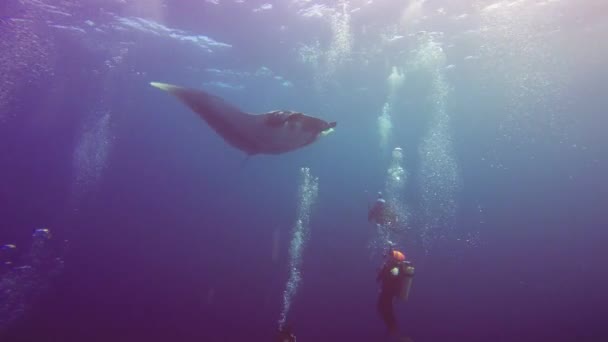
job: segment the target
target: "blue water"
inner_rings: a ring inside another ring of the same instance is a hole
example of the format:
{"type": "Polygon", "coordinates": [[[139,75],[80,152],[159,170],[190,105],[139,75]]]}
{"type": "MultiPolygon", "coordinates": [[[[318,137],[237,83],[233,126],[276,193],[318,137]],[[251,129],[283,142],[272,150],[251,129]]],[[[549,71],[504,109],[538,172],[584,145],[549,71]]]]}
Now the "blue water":
{"type": "Polygon", "coordinates": [[[385,328],[376,311],[378,287],[374,279],[389,239],[417,266],[409,302],[395,304],[400,330],[415,341],[605,341],[608,296],[605,292],[608,229],[608,159],[606,78],[608,5],[601,0],[409,1],[151,1],[4,0],[0,6],[0,245],[14,244],[17,248],[0,250],[0,341],[272,341],[284,313],[300,341],[385,341],[385,328]],[[281,155],[250,157],[226,144],[213,130],[173,97],[149,86],[153,80],[204,89],[253,114],[287,108],[339,123],[335,132],[300,150],[281,155]],[[380,190],[397,206],[406,229],[387,238],[366,221],[368,206],[380,190]],[[304,206],[302,167],[318,182],[318,193],[304,206]],[[292,264],[300,276],[287,312],[281,312],[292,264]],[[297,231],[306,233],[302,240],[292,240],[297,231]],[[298,227],[299,214],[309,215],[298,227]],[[301,252],[293,263],[293,247],[301,252]]]}

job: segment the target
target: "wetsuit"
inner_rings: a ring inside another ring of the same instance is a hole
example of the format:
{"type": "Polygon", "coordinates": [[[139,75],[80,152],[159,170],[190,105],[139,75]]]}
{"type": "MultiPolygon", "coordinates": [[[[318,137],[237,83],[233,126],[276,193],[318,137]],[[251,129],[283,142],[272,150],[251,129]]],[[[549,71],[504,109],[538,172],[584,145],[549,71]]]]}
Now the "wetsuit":
{"type": "Polygon", "coordinates": [[[405,270],[408,265],[404,262],[400,262],[392,259],[387,261],[378,274],[377,281],[381,283],[381,290],[378,298],[377,307],[379,314],[386,325],[389,333],[393,333],[397,331],[397,323],[393,306],[393,299],[398,298],[403,288],[404,281],[407,276],[405,270]],[[398,268],[398,275],[393,275],[390,270],[396,267],[398,268]]]}
{"type": "Polygon", "coordinates": [[[384,199],[378,199],[374,204],[368,213],[368,222],[374,222],[380,225],[391,226],[397,223],[397,218],[393,211],[388,206],[384,199]]]}

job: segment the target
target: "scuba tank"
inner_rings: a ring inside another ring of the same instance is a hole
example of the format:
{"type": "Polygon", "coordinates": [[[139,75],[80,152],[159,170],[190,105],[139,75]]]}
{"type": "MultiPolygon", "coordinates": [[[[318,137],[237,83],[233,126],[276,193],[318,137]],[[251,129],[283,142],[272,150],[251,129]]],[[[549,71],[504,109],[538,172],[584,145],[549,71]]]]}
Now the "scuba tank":
{"type": "Polygon", "coordinates": [[[407,301],[409,296],[415,269],[410,262],[403,262],[400,268],[402,269],[403,275],[401,290],[398,297],[404,301],[407,301]]]}

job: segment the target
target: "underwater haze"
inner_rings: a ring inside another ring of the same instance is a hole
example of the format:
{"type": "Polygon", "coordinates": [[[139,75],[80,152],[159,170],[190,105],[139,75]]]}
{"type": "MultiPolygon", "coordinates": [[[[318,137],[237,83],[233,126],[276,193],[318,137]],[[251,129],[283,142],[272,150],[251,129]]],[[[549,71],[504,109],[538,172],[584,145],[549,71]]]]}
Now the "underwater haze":
{"type": "Polygon", "coordinates": [[[608,267],[608,115],[608,0],[1,0],[0,9],[0,342],[190,342],[275,341],[277,330],[290,326],[299,341],[388,341],[386,328],[376,309],[379,287],[375,278],[389,247],[401,250],[416,268],[408,301],[394,301],[401,341],[429,342],[456,341],[608,341],[608,267]],[[227,144],[208,124],[172,95],[149,86],[155,81],[204,90],[251,114],[288,109],[337,124],[335,131],[302,148],[281,155],[249,155],[227,144]],[[398,230],[367,222],[368,210],[380,191],[398,218],[398,230]]]}

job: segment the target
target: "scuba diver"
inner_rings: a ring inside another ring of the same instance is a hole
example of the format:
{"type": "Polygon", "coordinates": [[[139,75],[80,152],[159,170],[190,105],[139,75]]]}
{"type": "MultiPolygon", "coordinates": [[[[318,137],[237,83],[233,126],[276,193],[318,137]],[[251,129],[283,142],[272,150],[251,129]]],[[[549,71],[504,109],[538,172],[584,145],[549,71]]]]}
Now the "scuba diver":
{"type": "Polygon", "coordinates": [[[279,329],[276,341],[279,342],[296,342],[296,338],[294,334],[292,333],[291,328],[288,324],[284,327],[279,329]]]}
{"type": "Polygon", "coordinates": [[[380,315],[387,327],[389,335],[393,335],[397,333],[397,323],[393,306],[393,302],[396,297],[407,301],[409,294],[414,273],[414,268],[411,262],[405,260],[405,255],[399,251],[391,248],[388,253],[386,261],[377,276],[377,282],[381,282],[381,288],[377,304],[377,308],[380,315]]]}
{"type": "Polygon", "coordinates": [[[368,211],[368,222],[373,222],[379,225],[389,227],[389,228],[398,225],[398,218],[394,211],[386,202],[381,192],[378,192],[378,198],[368,211]]]}

